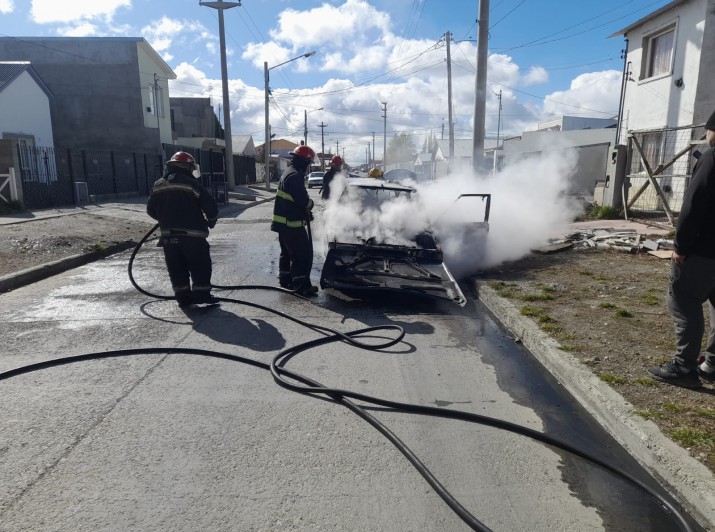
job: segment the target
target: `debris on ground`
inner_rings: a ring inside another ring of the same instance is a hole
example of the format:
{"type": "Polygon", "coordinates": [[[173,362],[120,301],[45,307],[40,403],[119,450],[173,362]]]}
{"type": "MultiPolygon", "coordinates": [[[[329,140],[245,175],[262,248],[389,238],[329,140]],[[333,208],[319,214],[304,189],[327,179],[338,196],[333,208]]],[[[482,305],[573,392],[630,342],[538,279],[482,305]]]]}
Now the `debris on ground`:
{"type": "Polygon", "coordinates": [[[535,253],[548,254],[578,247],[592,248],[602,250],[612,250],[632,253],[647,252],[660,258],[669,258],[673,247],[673,241],[665,239],[652,240],[648,239],[642,240],[642,235],[635,230],[617,231],[610,229],[596,229],[581,230],[570,233],[559,239],[551,240],[548,245],[531,250],[535,253]]]}

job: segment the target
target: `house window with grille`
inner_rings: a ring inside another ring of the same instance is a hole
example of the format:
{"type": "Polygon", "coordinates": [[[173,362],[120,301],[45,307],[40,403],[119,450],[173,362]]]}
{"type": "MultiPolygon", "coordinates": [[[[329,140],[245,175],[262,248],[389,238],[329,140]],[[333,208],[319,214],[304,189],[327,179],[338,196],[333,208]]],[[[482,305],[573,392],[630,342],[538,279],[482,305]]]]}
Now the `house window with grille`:
{"type": "Polygon", "coordinates": [[[645,37],[643,43],[644,60],[642,66],[642,72],[641,79],[646,79],[670,74],[672,70],[675,42],[675,24],[674,24],[656,33],[645,37]]]}

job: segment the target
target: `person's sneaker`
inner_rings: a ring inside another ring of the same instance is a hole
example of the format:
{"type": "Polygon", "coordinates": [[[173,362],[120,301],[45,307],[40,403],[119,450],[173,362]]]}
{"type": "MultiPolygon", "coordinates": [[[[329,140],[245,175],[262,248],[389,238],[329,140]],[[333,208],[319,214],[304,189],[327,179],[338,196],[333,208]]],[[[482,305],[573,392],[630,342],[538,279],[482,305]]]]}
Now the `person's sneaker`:
{"type": "Polygon", "coordinates": [[[711,384],[715,383],[715,369],[707,362],[703,361],[697,368],[697,373],[701,379],[702,379],[706,382],[711,384]]]}
{"type": "Polygon", "coordinates": [[[180,308],[184,308],[189,307],[192,303],[192,296],[191,292],[187,291],[182,291],[175,293],[175,298],[180,308]]]}
{"type": "Polygon", "coordinates": [[[308,297],[313,296],[317,294],[318,290],[317,286],[310,284],[306,284],[297,289],[296,292],[300,295],[308,297]]]}
{"type": "Polygon", "coordinates": [[[647,371],[650,376],[662,382],[686,388],[697,388],[701,386],[697,373],[693,370],[687,370],[683,371],[675,362],[670,361],[653,368],[649,368],[647,371]]]}

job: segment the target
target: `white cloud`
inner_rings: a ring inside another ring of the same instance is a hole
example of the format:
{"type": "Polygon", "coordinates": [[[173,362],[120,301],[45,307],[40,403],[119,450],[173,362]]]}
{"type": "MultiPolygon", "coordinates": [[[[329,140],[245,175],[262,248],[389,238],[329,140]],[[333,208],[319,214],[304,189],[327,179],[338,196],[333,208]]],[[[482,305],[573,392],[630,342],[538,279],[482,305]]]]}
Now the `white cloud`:
{"type": "Polygon", "coordinates": [[[572,80],[569,90],[555,92],[547,96],[544,105],[544,112],[555,115],[575,115],[605,118],[617,115],[621,81],[621,72],[616,70],[607,70],[609,71],[595,72],[581,75],[572,80]]]}
{"type": "Polygon", "coordinates": [[[543,67],[537,66],[532,66],[523,78],[523,84],[529,86],[527,85],[532,85],[546,83],[549,78],[548,73],[543,67]]]}
{"type": "Polygon", "coordinates": [[[75,21],[86,20],[96,18],[103,18],[111,20],[116,10],[122,7],[129,8],[131,5],[131,0],[73,0],[70,2],[59,2],[56,0],[32,0],[31,14],[33,21],[39,24],[54,23],[65,23],[75,21]]]}
{"type": "Polygon", "coordinates": [[[0,12],[1,14],[5,14],[13,12],[14,9],[13,0],[0,0],[0,12]]]}
{"type": "Polygon", "coordinates": [[[200,22],[177,19],[171,19],[165,16],[140,29],[140,33],[155,50],[159,52],[167,52],[172,45],[176,42],[184,43],[194,43],[198,40],[207,41],[211,41],[215,39],[212,33],[207,30],[200,22]]]}
{"type": "Polygon", "coordinates": [[[73,26],[68,26],[58,29],[57,32],[59,35],[69,37],[86,37],[96,35],[98,34],[96,25],[89,23],[84,23],[73,26]]]}

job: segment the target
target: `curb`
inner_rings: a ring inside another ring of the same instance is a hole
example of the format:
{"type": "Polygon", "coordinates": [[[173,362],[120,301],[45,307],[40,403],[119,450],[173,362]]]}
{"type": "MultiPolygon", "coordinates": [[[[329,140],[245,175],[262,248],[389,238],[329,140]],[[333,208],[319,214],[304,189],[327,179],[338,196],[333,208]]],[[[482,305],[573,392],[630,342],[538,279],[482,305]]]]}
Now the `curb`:
{"type": "Polygon", "coordinates": [[[10,291],[64,272],[66,271],[129,249],[135,247],[138,242],[130,241],[126,241],[118,244],[114,244],[101,251],[95,251],[73,255],[62,259],[16,272],[0,277],[0,293],[10,291]]]}
{"type": "Polygon", "coordinates": [[[715,529],[715,478],[709,470],[663,434],[655,424],[634,414],[634,407],[612,388],[601,380],[569,353],[561,350],[558,343],[546,334],[531,320],[521,315],[515,305],[500,296],[484,282],[475,280],[475,288],[479,299],[498,319],[537,359],[582,406],[645,468],[688,509],[697,520],[715,529]]]}

